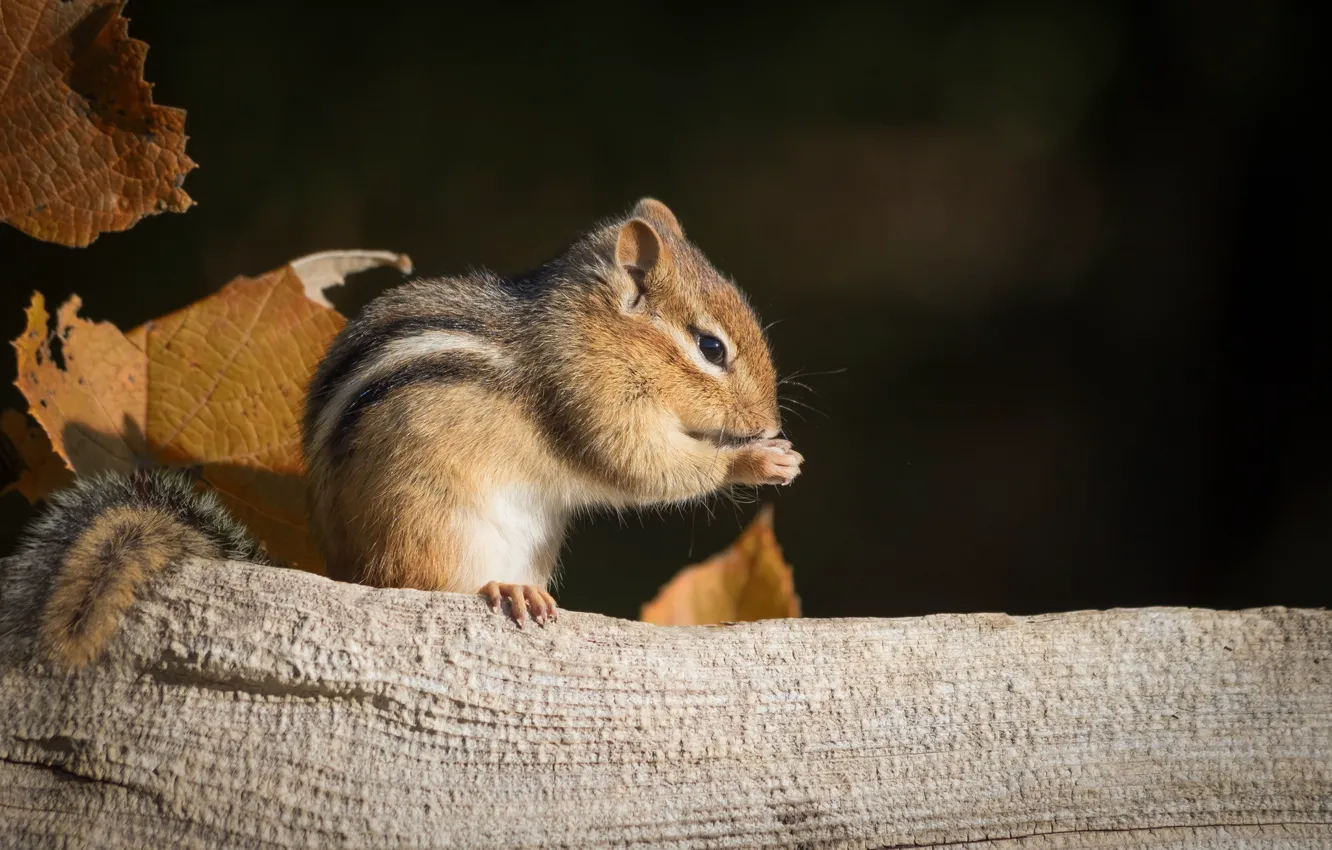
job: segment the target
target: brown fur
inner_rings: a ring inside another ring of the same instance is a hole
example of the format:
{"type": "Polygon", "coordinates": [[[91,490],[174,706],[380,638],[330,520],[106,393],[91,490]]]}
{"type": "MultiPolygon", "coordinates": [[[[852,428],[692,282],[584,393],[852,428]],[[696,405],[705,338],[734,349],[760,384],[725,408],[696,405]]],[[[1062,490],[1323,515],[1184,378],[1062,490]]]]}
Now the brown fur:
{"type": "MultiPolygon", "coordinates": [[[[362,427],[369,434],[394,433],[395,440],[367,440],[336,472],[321,465],[314,473],[321,483],[336,475],[329,489],[332,511],[342,522],[318,526],[332,577],[374,585],[450,591],[472,591],[478,588],[461,584],[463,553],[445,521],[489,487],[540,471],[543,453],[522,450],[523,443],[541,444],[522,407],[475,385],[411,387],[367,416],[362,427]],[[495,459],[485,470],[470,462],[477,458],[495,459]],[[404,506],[429,507],[404,511],[404,506]]],[[[559,474],[553,465],[546,474],[559,474]]]]}
{"type": "Polygon", "coordinates": [[[179,557],[218,558],[222,553],[221,548],[178,518],[158,509],[126,505],[108,509],[71,544],[42,612],[38,637],[40,647],[52,658],[69,667],[78,667],[97,659],[143,584],[179,557]]]}
{"type": "Polygon", "coordinates": [[[382,295],[336,339],[313,382],[303,429],[312,522],[333,577],[376,585],[471,591],[492,580],[548,585],[568,516],[594,506],[632,507],[689,501],[731,483],[788,483],[801,461],[785,442],[772,440],[780,429],[775,374],[765,337],[743,294],[689,242],[673,213],[657,200],[643,199],[628,216],[594,230],[553,263],[519,279],[503,280],[487,275],[416,282],[382,295]],[[696,334],[722,336],[731,353],[723,370],[698,359],[696,334]]]}
{"type": "Polygon", "coordinates": [[[598,453],[616,473],[614,483],[633,505],[672,502],[700,496],[723,486],[731,459],[744,449],[683,445],[659,425],[661,412],[675,414],[685,432],[725,432],[750,436],[775,436],[780,426],[774,368],[759,323],[740,291],[711,267],[699,250],[666,224],[652,228],[663,244],[660,259],[643,279],[648,301],[646,309],[626,313],[612,290],[589,294],[571,289],[564,304],[569,320],[559,336],[544,343],[561,364],[559,380],[571,401],[592,422],[587,430],[598,453]],[[683,333],[713,322],[732,339],[734,359],[724,381],[699,369],[669,332],[683,333]]]}

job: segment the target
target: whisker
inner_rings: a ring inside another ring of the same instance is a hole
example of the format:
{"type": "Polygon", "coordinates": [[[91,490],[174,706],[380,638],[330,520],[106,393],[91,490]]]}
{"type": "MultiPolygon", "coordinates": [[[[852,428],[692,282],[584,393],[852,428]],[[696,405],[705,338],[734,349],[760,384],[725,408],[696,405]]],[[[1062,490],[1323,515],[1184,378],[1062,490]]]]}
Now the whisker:
{"type": "Polygon", "coordinates": [[[787,377],[790,378],[813,377],[827,376],[841,374],[850,370],[847,366],[841,368],[816,372],[803,370],[797,370],[787,377]]]}
{"type": "Polygon", "coordinates": [[[819,392],[803,382],[791,379],[782,380],[778,385],[779,387],[788,386],[793,386],[807,391],[817,396],[819,392]]]}
{"type": "Polygon", "coordinates": [[[742,521],[743,512],[741,508],[740,499],[738,494],[734,492],[728,492],[728,499],[731,503],[733,514],[737,522],[738,527],[742,525],[742,521]]]}
{"type": "Polygon", "coordinates": [[[785,413],[788,413],[797,417],[802,421],[806,421],[806,419],[802,412],[788,406],[784,402],[779,402],[779,410],[785,413]]]}
{"type": "Polygon", "coordinates": [[[804,408],[810,411],[826,418],[830,418],[826,413],[810,404],[794,397],[787,396],[781,401],[782,405],[787,403],[799,405],[804,408]]]}
{"type": "Polygon", "coordinates": [[[707,513],[709,518],[709,524],[710,526],[715,519],[715,515],[713,507],[709,499],[703,499],[702,504],[704,509],[707,513]]]}
{"type": "Polygon", "coordinates": [[[758,494],[756,489],[747,487],[737,487],[728,491],[728,496],[736,510],[738,519],[742,521],[740,514],[740,506],[752,504],[758,501],[758,494]]]}

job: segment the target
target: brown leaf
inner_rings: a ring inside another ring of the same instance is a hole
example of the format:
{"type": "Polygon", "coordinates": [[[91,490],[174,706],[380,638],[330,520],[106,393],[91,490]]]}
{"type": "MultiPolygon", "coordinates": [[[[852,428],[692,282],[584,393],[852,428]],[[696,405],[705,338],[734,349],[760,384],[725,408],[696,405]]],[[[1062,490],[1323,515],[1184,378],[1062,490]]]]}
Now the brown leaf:
{"type": "Polygon", "coordinates": [[[306,529],[303,501],[303,466],[300,451],[299,423],[307,383],[329,342],[346,321],[339,313],[308,300],[301,280],[289,265],[257,278],[237,278],[214,295],[144,326],[142,338],[148,361],[148,404],[146,435],[157,462],[173,466],[202,464],[202,477],[215,488],[235,514],[279,558],[295,566],[318,572],[323,569],[306,529]]]}
{"type": "Polygon", "coordinates": [[[125,338],[137,349],[142,352],[146,353],[148,322],[133,329],[125,334],[125,338]]]}
{"type": "Polygon", "coordinates": [[[153,105],[150,85],[141,78],[147,44],[128,37],[126,19],[120,15],[123,3],[94,0],[47,2],[40,0],[0,0],[0,219],[37,238],[79,248],[90,244],[100,233],[128,229],[144,216],[168,210],[182,212],[194,203],[179,186],[195,164],[185,153],[184,110],[153,105]]]}
{"type": "Polygon", "coordinates": [[[791,567],[784,560],[773,531],[771,506],[765,506],[732,546],[702,563],[684,568],[651,601],[642,607],[641,620],[658,625],[706,625],[800,616],[800,598],[795,594],[791,567]]]}
{"type": "Polygon", "coordinates": [[[324,571],[305,524],[303,467],[299,442],[299,424],[307,382],[331,340],[346,321],[338,312],[312,301],[298,269],[315,271],[326,286],[336,282],[325,266],[332,264],[344,272],[382,264],[411,267],[408,257],[387,252],[329,252],[296,261],[257,278],[238,277],[212,296],[124,333],[107,324],[94,325],[76,317],[77,297],[62,307],[55,334],[50,333],[42,296],[35,294],[27,329],[15,342],[21,365],[19,385],[61,456],[75,457],[74,470],[129,469],[141,458],[154,465],[197,467],[202,477],[276,558],[312,572],[324,571]],[[100,456],[58,438],[64,434],[95,437],[92,447],[110,447],[100,456]],[[53,361],[52,344],[58,337],[65,368],[53,361]],[[126,364],[127,374],[112,373],[117,363],[126,364]]]}
{"type": "Polygon", "coordinates": [[[35,503],[49,493],[67,486],[73,481],[74,475],[56,453],[42,428],[18,411],[9,408],[0,413],[0,454],[4,455],[5,465],[13,464],[13,472],[6,475],[7,482],[0,492],[0,497],[15,489],[31,503],[35,503]]]}
{"type": "Polygon", "coordinates": [[[129,472],[146,453],[143,438],[148,399],[148,367],[146,355],[127,341],[112,324],[91,322],[77,316],[82,301],[75,295],[59,309],[54,330],[41,293],[34,293],[27,314],[27,328],[13,343],[17,354],[18,378],[15,382],[29,402],[30,412],[46,432],[56,453],[81,477],[107,470],[129,472]]]}

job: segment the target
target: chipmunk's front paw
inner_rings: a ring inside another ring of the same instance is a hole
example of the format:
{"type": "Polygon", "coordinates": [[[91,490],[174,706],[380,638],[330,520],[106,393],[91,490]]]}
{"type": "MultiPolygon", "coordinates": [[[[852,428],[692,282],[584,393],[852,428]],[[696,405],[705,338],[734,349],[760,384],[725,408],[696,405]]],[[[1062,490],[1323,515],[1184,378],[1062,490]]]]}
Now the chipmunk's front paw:
{"type": "Polygon", "coordinates": [[[494,612],[499,614],[503,599],[508,599],[510,608],[509,613],[519,628],[523,628],[529,611],[534,619],[544,627],[548,618],[553,623],[557,618],[557,605],[552,595],[545,590],[527,585],[503,583],[492,581],[482,587],[479,593],[487,597],[494,612]]]}
{"type": "Polygon", "coordinates": [[[790,441],[781,439],[771,439],[756,442],[739,449],[729,468],[726,483],[730,484],[773,485],[789,485],[800,472],[803,456],[794,450],[790,441]]]}

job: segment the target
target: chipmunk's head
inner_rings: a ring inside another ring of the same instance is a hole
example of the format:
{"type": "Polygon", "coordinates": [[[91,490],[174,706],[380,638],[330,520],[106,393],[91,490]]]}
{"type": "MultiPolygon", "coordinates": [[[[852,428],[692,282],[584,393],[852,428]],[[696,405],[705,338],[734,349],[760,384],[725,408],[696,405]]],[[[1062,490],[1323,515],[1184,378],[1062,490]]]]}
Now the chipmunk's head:
{"type": "Polygon", "coordinates": [[[597,242],[604,261],[594,283],[596,297],[590,299],[587,344],[592,349],[587,376],[601,399],[610,399],[619,411],[634,411],[639,433],[657,430],[655,444],[674,443],[685,437],[707,448],[732,447],[775,436],[781,428],[775,371],[763,330],[742,292],[687,240],[674,214],[658,200],[642,199],[625,218],[605,228],[597,242]]]}

